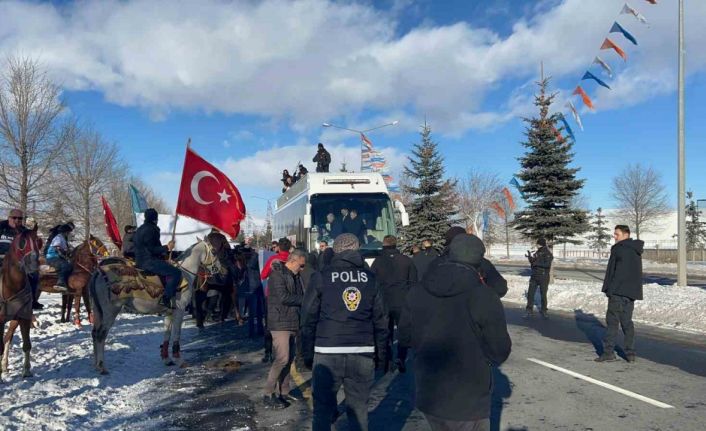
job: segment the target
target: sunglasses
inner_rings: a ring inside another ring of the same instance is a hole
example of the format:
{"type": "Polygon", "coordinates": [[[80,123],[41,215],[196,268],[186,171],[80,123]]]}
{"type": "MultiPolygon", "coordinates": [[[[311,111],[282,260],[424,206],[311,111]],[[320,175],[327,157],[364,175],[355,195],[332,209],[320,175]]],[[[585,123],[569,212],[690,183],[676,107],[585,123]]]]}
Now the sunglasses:
{"type": "Polygon", "coordinates": [[[25,218],[23,217],[19,217],[14,216],[10,217],[10,219],[18,220],[22,220],[25,218]]]}

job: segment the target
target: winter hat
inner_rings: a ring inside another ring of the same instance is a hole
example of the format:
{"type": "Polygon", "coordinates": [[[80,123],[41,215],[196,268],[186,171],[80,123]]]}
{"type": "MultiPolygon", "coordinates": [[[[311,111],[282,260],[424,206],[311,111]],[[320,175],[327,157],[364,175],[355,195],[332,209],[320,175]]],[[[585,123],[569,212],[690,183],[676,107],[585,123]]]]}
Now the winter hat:
{"type": "Polygon", "coordinates": [[[474,265],[479,265],[485,253],[485,247],[481,239],[476,236],[471,234],[463,233],[454,238],[450,246],[449,257],[451,261],[467,263],[474,265]]]}
{"type": "Polygon", "coordinates": [[[334,242],[333,249],[334,253],[338,253],[349,250],[357,250],[359,247],[359,242],[358,238],[354,235],[349,233],[345,233],[336,237],[334,242]]]}
{"type": "Polygon", "coordinates": [[[318,143],[318,147],[319,149],[323,149],[324,147],[325,146],[321,143],[318,143]]]}
{"type": "Polygon", "coordinates": [[[445,236],[445,240],[444,247],[449,247],[453,239],[457,236],[461,234],[465,234],[467,232],[466,231],[463,227],[459,226],[455,226],[451,228],[446,232],[445,236]]]}
{"type": "Polygon", "coordinates": [[[546,247],[547,246],[547,242],[545,238],[540,238],[537,240],[537,244],[542,247],[546,247]]]}
{"type": "Polygon", "coordinates": [[[144,211],[144,218],[145,222],[157,222],[158,218],[158,213],[155,209],[151,208],[148,209],[144,211]]]}

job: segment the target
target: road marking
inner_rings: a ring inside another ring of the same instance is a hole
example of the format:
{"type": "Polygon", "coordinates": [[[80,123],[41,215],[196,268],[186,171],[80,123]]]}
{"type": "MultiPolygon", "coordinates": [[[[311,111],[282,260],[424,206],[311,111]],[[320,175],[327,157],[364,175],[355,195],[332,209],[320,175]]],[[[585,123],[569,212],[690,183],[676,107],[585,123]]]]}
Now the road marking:
{"type": "Polygon", "coordinates": [[[527,358],[527,360],[546,367],[566,374],[614,391],[619,393],[642,401],[657,407],[665,409],[671,408],[675,408],[675,407],[630,391],[592,378],[555,365],[533,358],[527,358]]]}

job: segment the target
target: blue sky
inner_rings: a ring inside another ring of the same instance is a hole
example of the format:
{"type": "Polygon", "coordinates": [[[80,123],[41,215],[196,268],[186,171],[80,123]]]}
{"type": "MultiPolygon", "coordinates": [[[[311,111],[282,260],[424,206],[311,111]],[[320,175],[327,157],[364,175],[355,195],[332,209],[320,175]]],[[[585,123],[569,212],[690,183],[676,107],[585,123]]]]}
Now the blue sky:
{"type": "MultiPolygon", "coordinates": [[[[616,71],[615,78],[604,77],[613,91],[582,82],[598,108],[593,113],[582,109],[584,132],[570,119],[577,138],[575,163],[586,182],[585,193],[591,208],[613,206],[609,188],[614,175],[631,162],[653,165],[662,174],[672,200],[676,203],[676,1],[664,0],[654,7],[643,0],[628,1],[650,21],[649,28],[628,15],[618,15],[624,0],[479,1],[394,0],[350,2],[321,0],[245,2],[197,1],[172,2],[131,0],[120,2],[37,2],[0,1],[0,54],[21,53],[36,56],[65,87],[64,98],[72,113],[91,123],[119,147],[133,169],[174,206],[186,139],[191,136],[195,150],[224,169],[239,187],[252,214],[259,220],[265,215],[265,202],[249,196],[277,197],[279,172],[302,159],[309,164],[319,140],[331,147],[336,168],[344,158],[351,168],[359,162],[357,136],[319,127],[323,120],[360,129],[398,119],[401,124],[370,134],[374,143],[386,153],[394,171],[399,171],[425,117],[447,162],[448,175],[463,177],[471,169],[495,172],[506,181],[517,171],[524,126],[519,117],[533,113],[531,99],[541,60],[559,95],[556,109],[561,109],[616,19],[640,41],[636,47],[616,33],[609,36],[627,51],[628,62],[605,50],[599,53],[616,71]]],[[[706,199],[706,177],[700,173],[706,161],[702,145],[706,138],[704,99],[706,95],[706,54],[695,49],[706,41],[706,2],[689,2],[687,17],[687,187],[706,199]]]]}

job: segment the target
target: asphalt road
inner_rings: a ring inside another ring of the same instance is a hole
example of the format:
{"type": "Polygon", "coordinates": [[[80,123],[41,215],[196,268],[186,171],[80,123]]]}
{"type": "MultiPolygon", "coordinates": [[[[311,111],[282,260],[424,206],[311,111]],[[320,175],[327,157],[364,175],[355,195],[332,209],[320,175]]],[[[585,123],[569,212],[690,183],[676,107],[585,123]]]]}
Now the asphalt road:
{"type": "MultiPolygon", "coordinates": [[[[587,281],[602,282],[605,274],[605,270],[593,269],[555,268],[555,276],[559,278],[568,279],[572,279],[580,281],[587,281]]],[[[675,276],[664,274],[659,274],[643,273],[643,279],[645,283],[654,283],[662,285],[674,285],[677,281],[675,276]]],[[[499,271],[504,274],[521,275],[530,276],[530,271],[529,266],[515,265],[501,265],[496,266],[499,271]]],[[[702,276],[688,276],[688,284],[691,286],[701,287],[706,289],[706,277],[702,276]]]]}
{"type": "MultiPolygon", "coordinates": [[[[638,360],[634,365],[623,361],[601,364],[593,362],[598,353],[604,329],[601,318],[581,313],[551,313],[549,319],[524,319],[522,307],[506,303],[506,314],[514,349],[509,360],[495,372],[492,430],[706,430],[706,344],[704,336],[637,325],[638,360]],[[604,387],[602,383],[613,385],[612,389],[604,387]],[[660,402],[673,408],[662,408],[660,402]]],[[[171,430],[309,430],[311,421],[311,405],[304,402],[280,411],[265,410],[260,402],[261,392],[268,366],[261,363],[261,340],[246,340],[244,328],[228,323],[208,327],[205,331],[186,340],[184,353],[190,366],[183,369],[171,388],[155,388],[164,398],[164,403],[148,410],[131,424],[134,429],[152,429],[154,418],[167,418],[171,430]]],[[[429,429],[421,414],[413,408],[413,375],[394,373],[379,376],[372,393],[370,407],[370,431],[425,431],[429,429]]],[[[297,374],[295,379],[307,395],[309,373],[297,374]]],[[[338,431],[347,430],[344,415],[335,426],[338,431]]]]}

